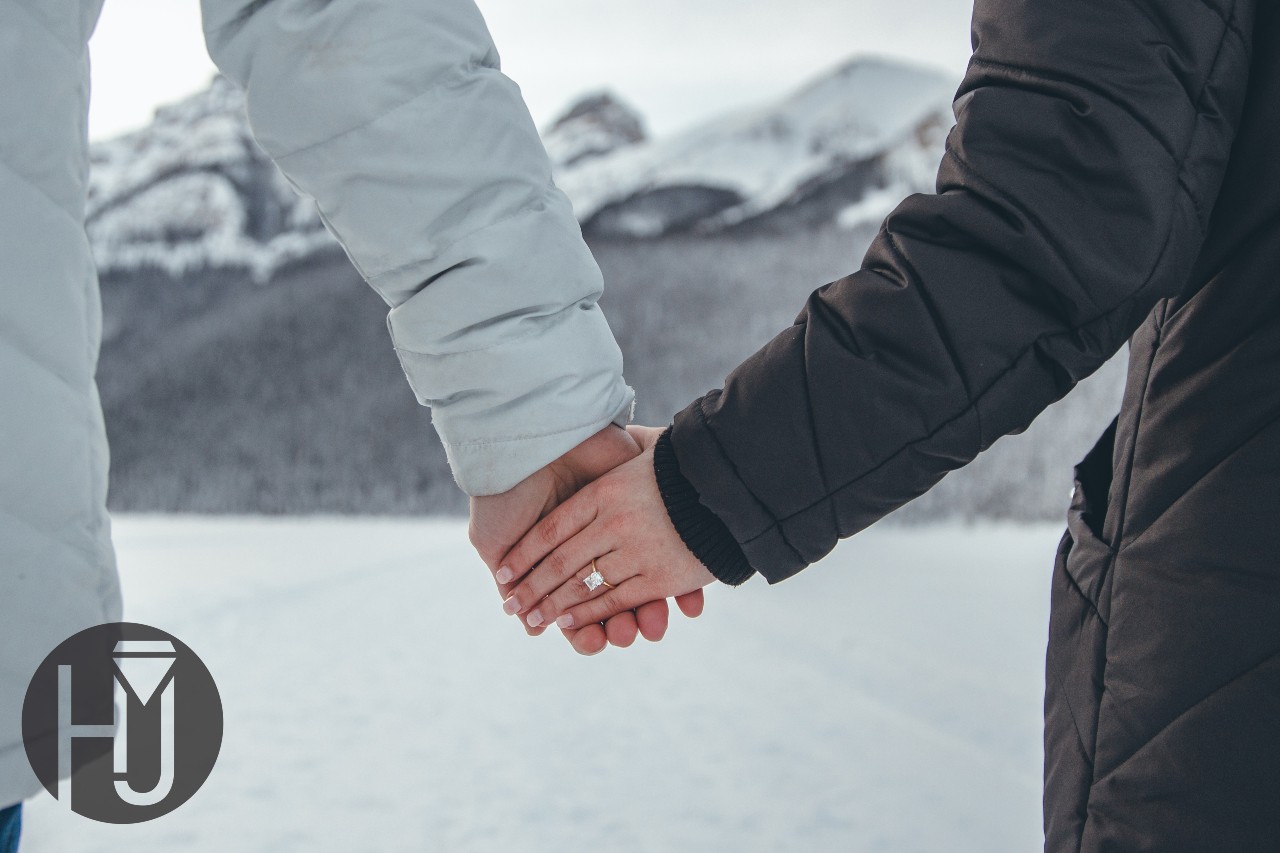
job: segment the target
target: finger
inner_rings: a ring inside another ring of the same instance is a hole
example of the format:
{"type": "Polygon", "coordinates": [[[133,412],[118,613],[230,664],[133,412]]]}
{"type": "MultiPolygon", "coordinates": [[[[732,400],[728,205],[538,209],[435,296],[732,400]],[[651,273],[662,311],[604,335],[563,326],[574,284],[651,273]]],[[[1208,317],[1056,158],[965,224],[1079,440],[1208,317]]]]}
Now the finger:
{"type": "MultiPolygon", "coordinates": [[[[498,584],[498,590],[501,598],[504,602],[510,598],[511,590],[515,588],[516,583],[498,584]]],[[[523,620],[518,620],[526,632],[530,636],[537,636],[541,634],[545,631],[545,626],[534,628],[530,626],[523,620]]]]}
{"type": "Polygon", "coordinates": [[[556,624],[563,628],[573,628],[601,622],[625,610],[633,610],[656,599],[654,593],[648,589],[643,580],[638,577],[622,581],[615,589],[609,589],[582,602],[571,606],[558,615],[556,624]]]}
{"type": "MultiPolygon", "coordinates": [[[[510,614],[525,613],[536,607],[540,602],[567,582],[590,573],[589,567],[592,559],[598,555],[611,550],[611,543],[605,539],[603,528],[598,525],[590,525],[548,554],[512,589],[503,606],[504,611],[510,614]]],[[[542,611],[542,619],[529,621],[531,626],[547,625],[555,618],[542,611]]]]}
{"type": "Polygon", "coordinates": [[[701,615],[704,609],[705,599],[703,589],[698,589],[680,596],[676,596],[675,600],[678,607],[685,616],[691,618],[696,618],[701,615]]]}
{"type": "Polygon", "coordinates": [[[638,614],[633,611],[625,611],[606,620],[604,624],[605,631],[608,642],[615,647],[624,648],[628,647],[635,642],[638,631],[638,614]]]}
{"type": "Polygon", "coordinates": [[[595,655],[604,650],[607,644],[605,628],[599,624],[589,624],[580,629],[567,629],[562,632],[577,652],[585,656],[595,655]]]}
{"type": "Polygon", "coordinates": [[[631,437],[639,446],[643,450],[655,444],[663,431],[663,428],[652,427],[637,425],[628,425],[626,428],[628,433],[631,437]]]}
{"type": "MultiPolygon", "coordinates": [[[[531,625],[549,625],[569,609],[581,603],[611,592],[610,587],[619,587],[632,575],[610,560],[607,554],[589,563],[538,603],[529,612],[525,620],[531,625]],[[597,570],[607,582],[593,589],[587,586],[585,579],[597,570]]],[[[602,614],[596,621],[604,621],[624,609],[631,610],[633,605],[626,608],[618,608],[602,614]]],[[[581,627],[584,623],[576,623],[560,627],[581,627]]],[[[607,549],[600,548],[596,553],[607,549]]]]}
{"type": "Polygon", "coordinates": [[[662,639],[668,627],[670,611],[667,602],[664,598],[641,605],[635,610],[640,634],[647,640],[651,642],[656,642],[662,639]]]}
{"type": "Polygon", "coordinates": [[[521,578],[559,546],[587,527],[596,516],[598,510],[596,501],[591,498],[595,491],[588,486],[563,503],[535,524],[513,548],[505,555],[495,576],[499,583],[511,583],[521,578]]]}

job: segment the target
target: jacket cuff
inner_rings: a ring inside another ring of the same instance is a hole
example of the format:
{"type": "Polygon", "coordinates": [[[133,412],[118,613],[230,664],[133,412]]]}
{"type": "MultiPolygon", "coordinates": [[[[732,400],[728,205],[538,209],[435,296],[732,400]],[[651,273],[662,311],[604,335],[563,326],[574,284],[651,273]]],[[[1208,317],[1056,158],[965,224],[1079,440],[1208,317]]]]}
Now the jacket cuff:
{"type": "Polygon", "coordinates": [[[604,417],[565,430],[547,434],[455,443],[449,441],[434,409],[433,415],[455,482],[468,495],[474,497],[500,494],[507,491],[550,462],[557,459],[612,423],[624,427],[630,423],[634,402],[634,391],[619,380],[617,389],[609,396],[612,400],[622,395],[621,403],[607,410],[604,417]]]}
{"type": "Polygon", "coordinates": [[[659,490],[673,525],[686,546],[708,569],[718,580],[733,586],[741,585],[755,573],[739,545],[723,522],[709,509],[701,503],[697,490],[681,473],[668,427],[659,437],[654,450],[654,469],[659,490]]]}

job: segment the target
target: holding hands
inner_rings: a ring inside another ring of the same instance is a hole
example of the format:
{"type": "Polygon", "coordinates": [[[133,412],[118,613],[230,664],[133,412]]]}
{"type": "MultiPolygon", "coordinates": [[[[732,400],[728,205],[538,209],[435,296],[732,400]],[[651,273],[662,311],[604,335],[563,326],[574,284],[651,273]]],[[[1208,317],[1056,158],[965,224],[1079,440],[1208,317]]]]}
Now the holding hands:
{"type": "Polygon", "coordinates": [[[654,428],[610,426],[502,495],[472,499],[470,538],[494,575],[507,613],[519,617],[530,634],[538,634],[555,622],[580,654],[596,654],[608,643],[624,647],[633,643],[637,633],[654,642],[665,635],[669,614],[666,597],[673,597],[686,616],[699,616],[703,607],[702,587],[715,579],[685,546],[669,518],[654,476],[653,447],[662,431],[654,428]]]}
{"type": "Polygon", "coordinates": [[[501,562],[519,580],[503,607],[534,629],[554,623],[564,630],[577,630],[603,621],[621,612],[674,596],[684,613],[693,617],[702,611],[702,587],[716,580],[685,546],[669,519],[654,476],[653,449],[661,429],[633,427],[629,431],[643,449],[641,453],[583,488],[536,524],[501,562]]]}

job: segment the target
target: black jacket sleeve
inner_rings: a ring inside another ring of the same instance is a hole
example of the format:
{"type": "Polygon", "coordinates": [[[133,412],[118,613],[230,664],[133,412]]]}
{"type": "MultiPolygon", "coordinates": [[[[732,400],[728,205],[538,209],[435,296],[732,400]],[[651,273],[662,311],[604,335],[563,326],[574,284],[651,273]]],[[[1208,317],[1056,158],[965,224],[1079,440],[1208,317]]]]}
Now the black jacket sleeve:
{"type": "Polygon", "coordinates": [[[937,194],[910,196],[888,217],[858,272],[815,291],[797,321],[733,372],[723,387],[694,402],[676,417],[671,436],[680,473],[736,540],[751,565],[775,583],[825,555],[839,538],[852,535],[923,492],[1004,435],[1019,430],[1117,351],[1158,301],[1185,287],[1205,234],[1243,104],[1250,58],[1253,0],[977,0],[973,20],[973,56],[954,103],[955,121],[937,179],[937,194]]]}

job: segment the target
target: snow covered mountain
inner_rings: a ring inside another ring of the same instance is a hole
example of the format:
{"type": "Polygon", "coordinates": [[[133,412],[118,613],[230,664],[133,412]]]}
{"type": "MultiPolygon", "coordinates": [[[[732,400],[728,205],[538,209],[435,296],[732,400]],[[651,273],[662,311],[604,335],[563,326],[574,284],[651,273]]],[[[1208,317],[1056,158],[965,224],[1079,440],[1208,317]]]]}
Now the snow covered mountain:
{"type": "MultiPolygon", "coordinates": [[[[930,188],[946,131],[951,125],[950,101],[956,82],[943,73],[879,59],[855,59],[776,102],[710,120],[686,132],[662,139],[648,139],[641,116],[611,93],[596,93],[577,102],[543,134],[559,185],[568,193],[588,234],[618,237],[652,237],[668,233],[717,231],[766,218],[775,212],[806,208],[809,217],[850,227],[878,221],[903,195],[930,188]]],[[[107,272],[155,267],[177,277],[201,268],[241,268],[257,280],[269,279],[282,264],[334,246],[309,200],[299,198],[251,140],[239,91],[219,78],[207,90],[159,111],[150,127],[93,147],[88,229],[100,267],[107,272]]]]}
{"type": "Polygon", "coordinates": [[[619,148],[607,156],[560,168],[555,179],[573,201],[579,218],[590,233],[647,237],[680,230],[718,231],[821,196],[833,188],[841,223],[850,226],[881,219],[905,194],[930,190],[952,118],[950,104],[956,81],[939,72],[876,59],[856,59],[773,104],[714,119],[671,138],[619,148]]]}
{"type": "Polygon", "coordinates": [[[155,267],[176,277],[205,268],[243,268],[259,281],[269,278],[282,264],[334,245],[310,201],[298,195],[253,140],[246,120],[242,93],[221,76],[204,91],[158,111],[152,124],[142,130],[92,146],[87,228],[99,267],[104,273],[155,267]]]}

